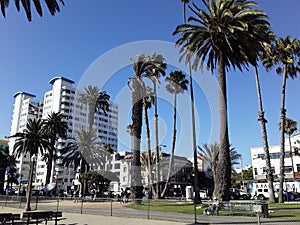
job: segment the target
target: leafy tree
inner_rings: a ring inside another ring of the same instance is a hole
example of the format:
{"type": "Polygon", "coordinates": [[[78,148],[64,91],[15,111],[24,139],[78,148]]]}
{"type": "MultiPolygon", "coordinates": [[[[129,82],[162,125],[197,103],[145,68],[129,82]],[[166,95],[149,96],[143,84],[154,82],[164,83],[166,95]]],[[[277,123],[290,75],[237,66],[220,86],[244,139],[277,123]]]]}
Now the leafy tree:
{"type": "Polygon", "coordinates": [[[83,105],[87,105],[89,129],[91,130],[94,123],[94,117],[96,112],[102,112],[106,115],[109,110],[109,102],[110,96],[104,91],[100,91],[98,87],[89,85],[88,86],[84,88],[85,92],[80,94],[79,96],[79,100],[82,104],[83,105]]]}
{"type": "Polygon", "coordinates": [[[110,183],[111,181],[115,181],[119,182],[119,180],[118,176],[114,173],[110,171],[89,171],[89,172],[82,174],[80,178],[80,181],[86,183],[88,188],[90,191],[94,192],[94,199],[98,196],[109,189],[110,183]]]}
{"type": "Polygon", "coordinates": [[[51,112],[45,120],[44,128],[49,135],[50,133],[50,141],[52,149],[48,149],[48,150],[44,157],[47,161],[47,170],[46,179],[45,183],[46,185],[50,183],[50,178],[51,178],[53,162],[55,161],[57,157],[57,153],[56,142],[58,138],[62,138],[66,140],[67,136],[68,125],[66,121],[64,121],[64,115],[60,113],[51,112]]]}
{"type": "MultiPolygon", "coordinates": [[[[18,133],[10,137],[17,138],[13,150],[13,155],[17,158],[25,154],[29,154],[30,159],[37,158],[39,152],[42,156],[47,150],[52,148],[51,143],[50,145],[49,139],[52,137],[45,131],[44,126],[45,122],[40,119],[36,120],[29,119],[23,132],[18,133]]],[[[34,160],[31,160],[28,181],[27,191],[26,195],[27,199],[25,211],[30,211],[31,209],[30,205],[31,199],[31,195],[33,178],[34,164],[34,160]]]]}
{"type": "Polygon", "coordinates": [[[174,94],[173,107],[173,125],[172,144],[170,158],[169,164],[169,168],[166,183],[162,194],[163,197],[166,191],[172,171],[173,173],[176,171],[173,171],[174,157],[176,141],[176,124],[177,98],[177,94],[182,93],[188,88],[188,81],[185,77],[187,76],[180,71],[172,71],[166,79],[167,83],[166,88],[168,92],[174,94]]]}
{"type": "MultiPolygon", "coordinates": [[[[56,12],[60,12],[60,8],[58,2],[57,4],[57,0],[45,0],[48,10],[52,16],[54,16],[56,12]]],[[[27,17],[28,21],[30,21],[32,20],[31,9],[31,0],[21,0],[22,5],[27,17]]],[[[2,15],[5,17],[6,17],[6,9],[9,5],[10,0],[1,0],[0,2],[2,15]]],[[[40,1],[41,0],[32,0],[33,3],[38,14],[42,17],[43,15],[42,7],[40,1]]],[[[18,11],[20,11],[20,0],[15,0],[15,5],[18,11]]],[[[59,1],[64,5],[64,1],[62,0],[59,1]]]]}
{"type": "Polygon", "coordinates": [[[284,137],[285,127],[285,123],[286,113],[285,104],[286,82],[288,77],[295,78],[300,70],[300,56],[299,58],[300,50],[300,42],[297,38],[292,39],[288,36],[284,38],[280,38],[276,39],[273,43],[265,45],[265,50],[261,56],[262,62],[268,71],[269,70],[274,67],[276,67],[276,73],[283,74],[281,91],[282,95],[281,98],[280,121],[280,176],[279,193],[278,202],[282,203],[284,199],[283,192],[284,170],[285,139],[284,137]]]}
{"type": "Polygon", "coordinates": [[[252,8],[258,4],[252,1],[242,0],[244,1],[232,0],[210,0],[208,1],[202,0],[206,10],[200,8],[194,3],[189,8],[194,15],[188,18],[189,24],[183,24],[178,26],[173,34],[181,34],[181,37],[177,40],[176,44],[181,46],[181,59],[185,58],[187,63],[193,59],[193,68],[197,69],[198,67],[203,68],[205,61],[207,66],[213,72],[217,66],[218,72],[220,120],[220,158],[217,175],[217,181],[218,185],[215,191],[219,199],[229,200],[229,194],[231,171],[231,167],[229,147],[227,107],[227,98],[226,71],[232,67],[240,70],[247,69],[249,64],[256,65],[256,60],[260,50],[262,49],[261,42],[268,40],[268,36],[262,27],[268,24],[268,18],[264,12],[252,8]]]}

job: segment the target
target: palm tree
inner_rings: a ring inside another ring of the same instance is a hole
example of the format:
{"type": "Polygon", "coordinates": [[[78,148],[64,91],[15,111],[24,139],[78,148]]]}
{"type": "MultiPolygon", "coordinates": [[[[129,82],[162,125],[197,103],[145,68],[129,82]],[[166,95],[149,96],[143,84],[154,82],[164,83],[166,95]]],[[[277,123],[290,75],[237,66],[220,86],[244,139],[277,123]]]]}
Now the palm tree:
{"type": "Polygon", "coordinates": [[[7,159],[9,155],[9,150],[8,146],[4,147],[1,144],[0,146],[0,193],[1,195],[4,191],[5,174],[7,166],[7,159]]]}
{"type": "MultiPolygon", "coordinates": [[[[214,189],[216,189],[217,185],[217,180],[216,180],[218,169],[220,157],[220,145],[216,143],[210,144],[205,144],[204,143],[202,148],[198,146],[199,151],[198,154],[200,154],[204,163],[207,167],[208,171],[211,170],[214,183],[214,189]]],[[[232,166],[238,164],[239,164],[239,159],[241,158],[241,154],[238,153],[235,149],[236,148],[231,147],[230,150],[230,158],[231,164],[232,166]]],[[[218,195],[217,194],[214,190],[214,196],[218,195]]],[[[233,166],[231,169],[232,170],[233,166]]]]}
{"type": "Polygon", "coordinates": [[[285,121],[286,115],[285,102],[286,82],[288,77],[295,78],[300,70],[300,56],[299,58],[300,50],[300,43],[298,39],[292,39],[288,36],[285,38],[278,38],[275,42],[265,46],[266,50],[264,52],[261,57],[263,65],[269,70],[275,66],[276,68],[276,72],[280,74],[282,72],[283,76],[281,92],[282,94],[281,98],[280,121],[280,176],[279,193],[278,202],[281,203],[283,202],[283,193],[284,171],[284,165],[285,143],[284,133],[285,131],[285,121]]]}
{"type": "MultiPolygon", "coordinates": [[[[195,118],[194,99],[193,79],[193,75],[192,70],[191,63],[190,61],[186,64],[188,64],[189,75],[190,79],[189,78],[190,84],[190,88],[191,108],[191,114],[192,134],[192,142],[193,152],[194,172],[194,179],[195,199],[195,203],[200,203],[201,201],[200,195],[198,194],[200,189],[199,185],[199,175],[198,166],[197,149],[196,142],[197,144],[196,135],[195,118]]],[[[183,6],[183,16],[184,24],[188,23],[187,22],[186,9],[187,4],[191,1],[189,0],[179,0],[182,2],[183,6]]]]}
{"type": "MultiPolygon", "coordinates": [[[[112,149],[107,146],[101,144],[96,134],[96,130],[92,129],[87,131],[83,129],[75,132],[76,141],[68,144],[65,148],[61,149],[61,152],[63,156],[63,160],[62,165],[69,166],[70,164],[74,164],[74,168],[78,168],[80,165],[80,173],[82,174],[90,171],[90,168],[96,168],[100,166],[104,165],[107,155],[112,152],[112,149]]],[[[87,190],[87,185],[81,185],[80,193],[85,194],[87,190]]]]}
{"type": "MultiPolygon", "coordinates": [[[[56,12],[60,12],[60,8],[57,2],[57,0],[45,0],[48,10],[52,16],[54,16],[56,12]]],[[[21,1],[23,8],[25,11],[28,21],[30,21],[32,20],[31,11],[31,0],[21,0],[21,1]]],[[[43,13],[41,5],[40,0],[32,0],[35,6],[35,8],[38,14],[42,17],[43,15],[43,13]]],[[[1,0],[0,5],[1,3],[1,11],[3,16],[6,17],[6,13],[5,11],[8,6],[10,1],[8,0],[1,0]]],[[[15,5],[18,11],[20,11],[20,0],[15,0],[15,5]]],[[[62,0],[59,1],[64,5],[64,1],[62,0]]]]}
{"type": "Polygon", "coordinates": [[[154,103],[154,98],[153,93],[150,87],[146,87],[145,94],[145,96],[143,100],[143,107],[144,115],[145,125],[147,140],[147,148],[148,152],[147,156],[148,158],[147,162],[148,166],[148,180],[149,186],[148,184],[149,191],[152,191],[152,193],[155,193],[154,187],[153,190],[151,190],[149,189],[152,189],[153,182],[152,171],[152,165],[155,163],[151,161],[151,146],[150,129],[149,122],[148,111],[154,103]]]}
{"type": "Polygon", "coordinates": [[[31,160],[30,166],[27,191],[26,195],[27,199],[25,211],[30,211],[31,209],[30,204],[31,200],[32,184],[33,180],[34,164],[35,164],[34,159],[36,159],[39,154],[43,155],[47,150],[52,148],[51,144],[50,144],[49,140],[51,136],[48,134],[44,128],[45,123],[41,119],[35,120],[29,119],[23,132],[16,134],[10,137],[17,138],[13,150],[13,155],[17,158],[25,154],[29,154],[31,160]]]}
{"type": "Polygon", "coordinates": [[[229,200],[229,193],[231,173],[231,167],[229,147],[227,108],[227,97],[226,72],[230,67],[237,68],[241,71],[248,68],[248,64],[257,65],[256,59],[262,47],[260,43],[268,40],[268,36],[262,27],[268,25],[266,14],[262,11],[251,8],[258,5],[254,2],[245,0],[244,1],[228,0],[210,0],[203,2],[207,10],[200,9],[197,5],[193,3],[193,7],[188,8],[195,14],[189,18],[189,24],[183,24],[178,26],[173,34],[181,34],[181,37],[177,40],[176,44],[181,46],[181,59],[185,57],[188,64],[193,58],[193,68],[197,69],[198,67],[203,68],[205,60],[207,67],[213,72],[217,66],[218,72],[220,120],[220,158],[217,175],[217,179],[218,185],[216,191],[218,199],[229,200]]]}
{"type": "Polygon", "coordinates": [[[155,60],[156,58],[151,57],[145,54],[137,54],[131,59],[134,72],[134,78],[130,80],[132,80],[130,88],[132,92],[132,124],[128,126],[130,129],[130,133],[132,136],[133,143],[132,147],[133,157],[132,162],[133,170],[131,174],[132,177],[131,182],[132,182],[131,189],[131,197],[136,204],[140,203],[140,199],[142,198],[142,188],[141,175],[140,146],[140,142],[142,130],[142,122],[143,104],[143,100],[145,96],[145,86],[142,78],[149,75],[154,72],[161,70],[161,62],[155,60]]]}
{"type": "Polygon", "coordinates": [[[262,100],[260,84],[257,66],[254,66],[255,75],[256,85],[258,100],[259,111],[258,114],[259,115],[258,120],[261,126],[261,130],[263,145],[264,150],[265,154],[267,170],[267,179],[269,187],[269,203],[275,203],[274,187],[273,184],[274,179],[272,170],[271,166],[271,162],[270,158],[268,141],[267,134],[266,126],[267,120],[265,119],[262,100]]]}
{"type": "Polygon", "coordinates": [[[289,118],[285,118],[284,132],[288,135],[290,150],[290,154],[292,166],[293,177],[294,179],[294,171],[295,173],[294,169],[293,156],[292,148],[291,139],[292,134],[296,132],[297,130],[297,122],[289,118]]]}
{"type": "Polygon", "coordinates": [[[66,121],[64,121],[64,115],[60,113],[51,112],[45,120],[45,125],[44,127],[47,133],[51,135],[50,141],[51,145],[52,148],[46,153],[47,157],[47,171],[45,185],[49,184],[52,172],[52,166],[54,161],[55,161],[57,154],[56,142],[58,138],[62,138],[66,140],[67,136],[68,125],[66,121]]]}
{"type": "Polygon", "coordinates": [[[98,113],[102,111],[105,115],[106,115],[109,110],[109,102],[110,96],[104,91],[100,91],[98,87],[89,85],[88,86],[84,88],[85,92],[80,94],[79,96],[79,100],[82,104],[87,105],[89,129],[91,130],[94,123],[94,117],[96,112],[98,113]]]}
{"type": "Polygon", "coordinates": [[[165,193],[166,192],[169,180],[171,176],[171,172],[176,172],[173,169],[176,140],[176,131],[177,133],[176,127],[176,123],[177,117],[176,119],[177,103],[177,94],[182,93],[188,88],[188,81],[185,77],[187,76],[181,72],[183,71],[179,71],[175,70],[177,71],[172,71],[166,79],[165,79],[167,83],[166,87],[167,91],[173,94],[174,94],[173,107],[173,128],[171,152],[169,164],[169,169],[168,171],[166,183],[162,194],[163,197],[165,193]]]}
{"type": "Polygon", "coordinates": [[[158,131],[158,116],[157,95],[157,83],[159,83],[159,81],[160,77],[165,75],[166,63],[164,63],[164,59],[162,55],[157,55],[155,51],[147,60],[155,63],[155,67],[153,67],[146,71],[146,77],[148,77],[153,83],[154,106],[154,120],[155,138],[156,158],[156,180],[156,198],[160,198],[161,197],[160,192],[161,194],[160,185],[160,178],[159,157],[160,148],[159,144],[158,131]]]}

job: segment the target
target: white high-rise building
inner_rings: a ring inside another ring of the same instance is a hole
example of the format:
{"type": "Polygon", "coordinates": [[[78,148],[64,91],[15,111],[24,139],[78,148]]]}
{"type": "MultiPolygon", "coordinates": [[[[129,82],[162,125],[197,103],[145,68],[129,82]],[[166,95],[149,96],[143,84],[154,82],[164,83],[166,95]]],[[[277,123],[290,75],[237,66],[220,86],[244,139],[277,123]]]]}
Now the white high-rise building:
{"type": "MultiPolygon", "coordinates": [[[[11,127],[10,136],[22,131],[25,129],[27,121],[30,119],[37,119],[42,117],[42,113],[43,105],[42,101],[37,100],[35,95],[30,94],[25,92],[19,92],[14,95],[15,101],[13,111],[11,127]]],[[[30,160],[29,155],[25,155],[19,159],[18,168],[18,172],[25,178],[23,179],[27,179],[29,171],[30,160]]],[[[12,153],[15,142],[15,138],[10,138],[9,142],[9,146],[10,154],[12,153]]]]}
{"type": "MultiPolygon", "coordinates": [[[[52,88],[44,94],[44,99],[43,103],[36,100],[34,95],[23,93],[17,93],[15,96],[15,100],[13,116],[10,135],[12,135],[18,132],[22,132],[29,118],[39,118],[46,119],[49,113],[54,112],[59,112],[64,115],[68,124],[68,137],[76,139],[76,131],[88,128],[88,114],[86,106],[77,100],[80,92],[73,87],[74,81],[63,77],[55,77],[48,82],[52,85],[52,88]]],[[[101,143],[110,145],[114,151],[117,151],[118,127],[118,105],[111,103],[109,111],[106,116],[102,113],[96,113],[94,119],[94,127],[101,143]]],[[[68,190],[72,185],[72,181],[75,177],[76,172],[72,166],[69,168],[65,168],[61,165],[62,159],[58,158],[54,164],[53,162],[51,181],[57,183],[58,189],[68,190]]],[[[47,173],[46,164],[40,156],[37,161],[35,177],[35,183],[40,184],[41,188],[45,184],[46,174],[47,173]]],[[[28,174],[23,171],[29,171],[29,158],[24,157],[20,162],[19,171],[23,175],[24,179],[27,179],[28,174]]],[[[65,146],[66,140],[59,139],[56,145],[58,150],[65,146]]],[[[13,151],[14,140],[10,138],[10,150],[13,151]]],[[[59,150],[57,155],[60,156],[59,150]]]]}

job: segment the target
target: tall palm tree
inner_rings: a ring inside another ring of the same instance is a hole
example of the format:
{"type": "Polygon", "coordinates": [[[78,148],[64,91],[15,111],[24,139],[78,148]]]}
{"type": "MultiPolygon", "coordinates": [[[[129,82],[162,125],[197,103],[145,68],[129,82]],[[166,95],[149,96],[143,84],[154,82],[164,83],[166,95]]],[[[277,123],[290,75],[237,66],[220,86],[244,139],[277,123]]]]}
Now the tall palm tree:
{"type": "MultiPolygon", "coordinates": [[[[18,11],[20,11],[20,1],[21,1],[22,5],[27,17],[28,21],[30,21],[32,20],[31,11],[31,0],[20,0],[15,0],[15,5],[18,11]]],[[[60,12],[60,8],[58,2],[57,4],[57,0],[45,0],[48,10],[52,16],[54,16],[56,12],[60,12]]],[[[43,16],[43,12],[40,0],[32,0],[33,3],[37,12],[41,17],[43,16]]],[[[3,16],[6,17],[6,9],[9,5],[10,0],[2,0],[0,1],[1,7],[1,11],[3,16]]],[[[63,0],[59,0],[62,4],[63,5],[64,5],[64,1],[63,0]]]]}
{"type": "Polygon", "coordinates": [[[143,104],[143,100],[145,96],[145,85],[142,79],[143,77],[148,76],[153,72],[161,70],[161,61],[157,62],[154,58],[145,54],[137,54],[131,59],[134,72],[134,77],[130,80],[132,80],[130,88],[132,92],[132,123],[133,124],[129,125],[130,129],[130,133],[132,136],[133,143],[132,146],[133,157],[132,162],[133,170],[131,174],[132,177],[131,182],[132,182],[131,189],[131,197],[136,204],[140,203],[140,199],[142,198],[142,191],[141,172],[140,149],[140,142],[142,130],[142,122],[143,104]]]}
{"type": "Polygon", "coordinates": [[[17,159],[24,154],[29,154],[31,160],[29,173],[27,191],[26,195],[27,199],[25,211],[30,211],[31,209],[30,205],[31,199],[32,185],[33,179],[34,165],[35,163],[33,159],[37,158],[38,154],[43,155],[47,150],[52,148],[50,142],[49,143],[50,135],[45,131],[44,127],[45,123],[41,119],[35,120],[29,119],[23,132],[16,134],[10,137],[17,138],[13,149],[13,153],[17,159]]]}
{"type": "MultiPolygon", "coordinates": [[[[193,79],[193,75],[192,70],[191,63],[190,61],[186,64],[188,64],[190,87],[191,108],[191,114],[192,134],[192,144],[193,152],[194,172],[194,179],[195,199],[195,203],[200,203],[201,201],[200,195],[198,194],[200,189],[199,185],[199,175],[198,166],[197,149],[196,142],[197,144],[196,135],[195,118],[194,99],[193,79]]],[[[189,0],[180,0],[183,5],[183,20],[185,25],[187,23],[186,8],[187,4],[191,1],[189,0]]]]}
{"type": "Polygon", "coordinates": [[[288,36],[284,38],[278,38],[275,42],[270,44],[266,44],[264,54],[261,55],[263,65],[269,70],[275,66],[276,68],[276,72],[283,75],[282,81],[281,96],[280,122],[280,176],[279,193],[278,202],[283,203],[283,193],[284,171],[284,165],[285,143],[284,133],[285,131],[285,123],[286,113],[285,104],[286,82],[288,77],[295,78],[300,70],[300,59],[299,55],[300,53],[300,42],[297,38],[292,39],[288,36]]]}
{"type": "MultiPolygon", "coordinates": [[[[148,108],[149,110],[154,103],[154,99],[153,92],[150,87],[146,87],[145,94],[145,96],[143,100],[143,105],[144,117],[146,133],[147,141],[147,148],[148,154],[145,155],[148,157],[147,163],[148,165],[148,180],[149,186],[148,184],[149,191],[152,191],[150,192],[155,193],[154,187],[153,190],[150,190],[153,186],[152,167],[154,164],[151,160],[151,154],[152,156],[151,147],[150,128],[149,123],[148,108]]],[[[143,157],[145,154],[143,155],[142,153],[143,157]]],[[[143,164],[142,161],[141,164],[143,164]]]]}
{"type": "Polygon", "coordinates": [[[268,35],[262,27],[268,24],[268,18],[264,12],[252,8],[258,5],[252,1],[242,0],[244,1],[234,0],[210,0],[208,1],[202,0],[206,10],[200,8],[195,4],[189,8],[195,16],[189,17],[189,24],[183,24],[178,26],[173,34],[181,34],[181,37],[177,40],[176,44],[181,46],[181,59],[185,58],[187,63],[193,60],[193,68],[197,69],[198,67],[203,68],[205,61],[207,67],[213,72],[217,66],[218,72],[219,100],[220,116],[220,158],[217,175],[217,179],[218,185],[216,190],[217,198],[225,200],[229,200],[229,193],[231,174],[231,167],[229,147],[228,122],[227,113],[227,95],[226,72],[230,67],[237,68],[241,71],[246,68],[247,69],[249,64],[256,65],[256,60],[259,53],[262,48],[261,43],[268,40],[268,35]]]}
{"type": "Polygon", "coordinates": [[[293,149],[291,141],[291,137],[297,130],[297,122],[292,119],[288,118],[285,118],[284,132],[288,135],[290,150],[290,154],[292,166],[293,177],[294,179],[294,171],[295,173],[294,168],[293,157],[293,153],[292,149],[293,149]]]}
{"type": "Polygon", "coordinates": [[[48,116],[44,121],[45,123],[44,127],[47,133],[51,135],[50,140],[51,146],[52,148],[46,153],[47,155],[47,170],[46,179],[45,183],[46,185],[50,183],[50,178],[51,178],[53,162],[55,161],[57,153],[56,142],[58,138],[62,138],[66,140],[67,136],[68,125],[66,121],[64,121],[64,115],[60,113],[51,112],[48,116]]]}
{"type": "Polygon", "coordinates": [[[176,132],[177,132],[176,128],[177,116],[176,118],[177,112],[177,94],[182,93],[187,90],[189,81],[186,78],[185,74],[184,74],[180,71],[177,70],[175,71],[170,72],[169,76],[165,79],[167,83],[166,87],[167,91],[173,94],[174,95],[173,106],[173,127],[172,142],[170,158],[169,162],[169,166],[166,183],[163,191],[161,195],[164,196],[165,193],[167,189],[169,180],[172,172],[174,173],[173,169],[176,140],[176,132]]]}
{"type": "Polygon", "coordinates": [[[159,81],[160,77],[165,75],[166,63],[164,63],[164,59],[162,55],[157,55],[155,51],[148,59],[150,61],[155,62],[155,67],[153,67],[146,71],[146,75],[153,83],[154,106],[154,130],[155,135],[156,161],[156,191],[156,198],[160,198],[161,197],[160,192],[161,194],[160,179],[159,157],[160,147],[158,135],[158,116],[157,95],[157,84],[161,82],[159,81]]]}
{"type": "Polygon", "coordinates": [[[88,86],[84,88],[84,93],[79,94],[79,102],[83,104],[87,105],[88,115],[88,119],[89,129],[91,130],[94,123],[94,117],[96,112],[102,112],[106,115],[109,110],[109,102],[110,96],[104,91],[100,91],[98,87],[89,85],[88,86]]]}
{"type": "Polygon", "coordinates": [[[259,111],[258,114],[259,115],[258,120],[261,126],[261,131],[263,144],[263,148],[265,153],[266,164],[267,170],[267,179],[269,186],[269,203],[275,203],[274,187],[273,182],[274,181],[273,172],[271,166],[271,162],[270,158],[268,141],[267,134],[266,126],[267,120],[265,119],[262,100],[260,84],[257,66],[254,66],[255,77],[256,85],[258,100],[259,111]]]}

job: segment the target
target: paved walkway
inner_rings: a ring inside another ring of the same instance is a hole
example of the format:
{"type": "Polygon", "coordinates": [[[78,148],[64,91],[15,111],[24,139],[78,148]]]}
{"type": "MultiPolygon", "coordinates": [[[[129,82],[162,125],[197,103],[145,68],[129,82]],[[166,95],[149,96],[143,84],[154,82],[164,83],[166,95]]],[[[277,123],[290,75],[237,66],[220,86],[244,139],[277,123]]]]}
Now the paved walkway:
{"type": "MultiPolygon", "coordinates": [[[[67,219],[60,221],[60,225],[99,225],[103,224],[108,225],[188,225],[195,224],[194,215],[175,213],[151,212],[149,220],[145,216],[145,212],[126,208],[116,204],[114,207],[119,209],[114,212],[113,216],[109,215],[111,214],[99,215],[99,208],[94,211],[90,207],[88,212],[86,208],[84,214],[65,208],[65,209],[60,208],[59,210],[63,211],[63,216],[67,219]]],[[[207,225],[230,224],[242,225],[249,224],[258,224],[257,218],[253,217],[229,216],[215,216],[197,215],[197,220],[198,224],[207,225]]],[[[300,221],[284,221],[279,219],[269,218],[261,218],[261,225],[263,224],[276,225],[274,224],[283,225],[299,225],[300,221]]],[[[22,214],[24,208],[18,208],[6,207],[0,206],[0,212],[7,212],[18,213],[22,214]]],[[[48,208],[39,208],[41,209],[56,210],[48,204],[48,208]]],[[[49,225],[53,225],[53,222],[48,222],[49,225]]],[[[72,209],[75,209],[74,205],[74,203],[72,209]]]]}

